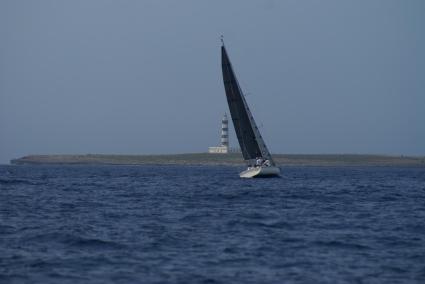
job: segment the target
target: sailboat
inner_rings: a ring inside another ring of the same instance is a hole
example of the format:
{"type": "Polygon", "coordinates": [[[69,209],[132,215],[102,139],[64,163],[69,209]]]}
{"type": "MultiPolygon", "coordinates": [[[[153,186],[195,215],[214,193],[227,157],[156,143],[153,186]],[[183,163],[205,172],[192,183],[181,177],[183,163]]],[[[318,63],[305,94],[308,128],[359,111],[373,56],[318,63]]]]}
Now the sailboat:
{"type": "Polygon", "coordinates": [[[276,165],[260,133],[238,82],[230,61],[222,37],[221,56],[223,79],[226,96],[236,134],[244,160],[247,161],[248,169],[240,173],[240,178],[267,177],[274,177],[279,176],[280,170],[276,165]]]}

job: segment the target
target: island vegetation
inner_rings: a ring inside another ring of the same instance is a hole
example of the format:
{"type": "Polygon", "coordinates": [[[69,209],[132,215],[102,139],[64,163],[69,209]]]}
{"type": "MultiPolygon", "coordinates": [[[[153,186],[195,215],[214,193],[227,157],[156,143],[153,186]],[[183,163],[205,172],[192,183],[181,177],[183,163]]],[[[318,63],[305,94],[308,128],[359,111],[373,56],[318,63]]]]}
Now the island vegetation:
{"type": "MultiPolygon", "coordinates": [[[[196,153],[190,153],[186,154],[139,155],[116,155],[96,154],[74,155],[30,155],[20,158],[11,160],[11,164],[18,165],[34,165],[57,164],[72,164],[95,165],[103,164],[106,165],[134,165],[157,164],[203,165],[243,165],[244,161],[240,153],[220,154],[196,153]]],[[[379,155],[343,154],[274,154],[273,156],[276,163],[280,166],[290,165],[321,166],[339,166],[362,165],[391,166],[418,166],[425,167],[425,157],[421,156],[401,156],[379,155]]]]}

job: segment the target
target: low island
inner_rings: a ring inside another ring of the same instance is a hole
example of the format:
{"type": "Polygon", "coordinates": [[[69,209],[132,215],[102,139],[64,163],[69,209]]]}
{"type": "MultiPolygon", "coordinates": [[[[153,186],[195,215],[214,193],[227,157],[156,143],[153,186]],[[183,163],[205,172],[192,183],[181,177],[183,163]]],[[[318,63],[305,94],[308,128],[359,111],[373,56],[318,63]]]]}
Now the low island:
{"type": "MultiPolygon", "coordinates": [[[[116,155],[96,154],[74,155],[30,155],[20,158],[11,160],[11,164],[18,165],[44,165],[48,164],[65,165],[135,165],[158,164],[200,165],[243,165],[244,163],[241,153],[219,154],[197,153],[190,153],[188,154],[139,155],[116,155]]],[[[294,165],[295,166],[376,166],[414,166],[425,167],[425,157],[421,156],[400,156],[378,155],[344,154],[324,154],[320,155],[314,154],[274,154],[273,157],[276,163],[280,166],[294,165]]]]}

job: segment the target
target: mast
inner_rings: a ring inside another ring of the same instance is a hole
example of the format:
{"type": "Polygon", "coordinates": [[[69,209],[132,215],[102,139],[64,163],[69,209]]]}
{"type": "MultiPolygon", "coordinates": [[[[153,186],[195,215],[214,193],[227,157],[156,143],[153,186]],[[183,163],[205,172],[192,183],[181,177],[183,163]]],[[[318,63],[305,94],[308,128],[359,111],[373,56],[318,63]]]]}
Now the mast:
{"type": "Polygon", "coordinates": [[[223,39],[221,38],[222,43],[221,50],[222,64],[223,80],[228,104],[236,134],[244,159],[250,163],[259,156],[270,161],[271,165],[275,165],[255,122],[238,82],[226,50],[223,39]]]}

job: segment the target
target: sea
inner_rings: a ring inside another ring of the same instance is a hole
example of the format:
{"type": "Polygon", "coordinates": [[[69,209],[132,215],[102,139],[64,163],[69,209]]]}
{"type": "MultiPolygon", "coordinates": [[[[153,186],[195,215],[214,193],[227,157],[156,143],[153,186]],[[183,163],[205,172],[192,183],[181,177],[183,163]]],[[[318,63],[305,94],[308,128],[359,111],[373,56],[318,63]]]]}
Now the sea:
{"type": "Polygon", "coordinates": [[[332,167],[292,166],[282,167],[282,178],[242,179],[237,175],[244,168],[232,166],[190,166],[168,165],[118,166],[0,166],[0,283],[425,283],[425,167],[332,167]]]}

